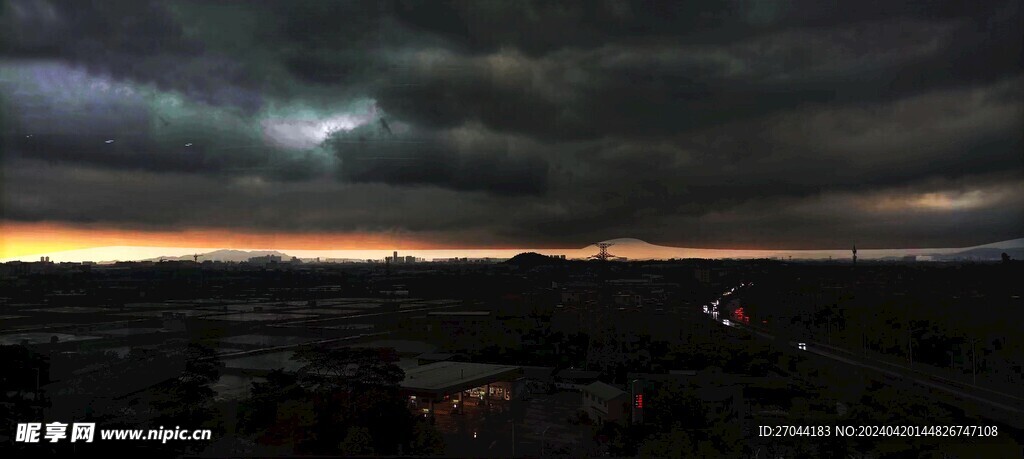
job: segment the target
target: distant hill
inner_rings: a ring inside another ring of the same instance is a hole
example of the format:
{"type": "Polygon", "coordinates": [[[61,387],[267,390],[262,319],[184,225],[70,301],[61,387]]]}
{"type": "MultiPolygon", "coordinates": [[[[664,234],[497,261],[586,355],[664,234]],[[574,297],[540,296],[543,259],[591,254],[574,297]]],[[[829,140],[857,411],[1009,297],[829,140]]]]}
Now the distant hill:
{"type": "MultiPolygon", "coordinates": [[[[272,255],[280,256],[284,260],[290,260],[291,256],[281,252],[275,251],[251,251],[222,249],[211,252],[198,254],[199,256],[198,261],[242,262],[247,261],[253,257],[272,255]]],[[[143,261],[158,261],[162,260],[179,261],[193,261],[193,255],[184,255],[179,257],[167,256],[154,258],[143,261]]]]}
{"type": "Polygon", "coordinates": [[[1024,248],[1024,238],[1020,238],[1016,239],[1008,240],[992,243],[971,247],[972,248],[1024,248]]]}
{"type": "MultiPolygon", "coordinates": [[[[631,238],[619,238],[603,241],[612,244],[607,251],[614,257],[624,257],[630,260],[642,260],[684,258],[752,258],[789,257],[799,259],[811,259],[842,258],[850,255],[847,250],[826,249],[820,250],[785,250],[781,249],[767,250],[744,250],[693,248],[655,245],[639,239],[631,238]]],[[[928,249],[924,248],[910,249],[862,249],[859,253],[863,259],[900,259],[907,255],[925,256],[938,261],[970,260],[983,261],[997,261],[1001,259],[1001,255],[1004,251],[1015,260],[1024,260],[1024,237],[971,247],[928,249]]],[[[578,257],[586,257],[599,253],[599,248],[595,245],[590,245],[578,250],[578,257]]]]}
{"type": "MultiPolygon", "coordinates": [[[[612,245],[607,249],[612,258],[625,258],[629,260],[645,260],[679,258],[687,258],[693,252],[701,251],[687,248],[655,245],[640,239],[632,238],[617,238],[603,241],[612,245]]],[[[581,258],[588,258],[599,253],[600,249],[595,243],[581,249],[581,258]]]]}
{"type": "Polygon", "coordinates": [[[504,262],[506,264],[529,268],[538,266],[557,265],[566,263],[566,260],[545,255],[534,252],[524,252],[526,253],[521,253],[504,262]]]}
{"type": "Polygon", "coordinates": [[[933,258],[937,260],[963,260],[996,261],[1001,260],[1002,253],[1007,253],[1013,260],[1024,260],[1024,248],[1006,248],[978,247],[950,254],[942,255],[934,255],[933,258]]]}

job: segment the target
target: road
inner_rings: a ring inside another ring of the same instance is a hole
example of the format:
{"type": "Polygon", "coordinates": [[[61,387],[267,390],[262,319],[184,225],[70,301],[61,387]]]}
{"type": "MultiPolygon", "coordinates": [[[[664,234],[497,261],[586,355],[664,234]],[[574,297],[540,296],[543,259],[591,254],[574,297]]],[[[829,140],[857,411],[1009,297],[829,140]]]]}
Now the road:
{"type": "MultiPolygon", "coordinates": [[[[889,378],[893,378],[909,382],[928,389],[942,392],[961,402],[969,402],[983,405],[989,409],[979,413],[1017,428],[1024,428],[1024,399],[1013,395],[961,383],[923,373],[913,369],[865,356],[861,356],[826,344],[805,340],[806,350],[799,350],[797,343],[789,343],[794,349],[821,357],[831,361],[876,372],[889,378]]],[[[711,319],[725,326],[746,331],[767,340],[776,341],[777,337],[769,331],[728,319],[711,319]]]]}

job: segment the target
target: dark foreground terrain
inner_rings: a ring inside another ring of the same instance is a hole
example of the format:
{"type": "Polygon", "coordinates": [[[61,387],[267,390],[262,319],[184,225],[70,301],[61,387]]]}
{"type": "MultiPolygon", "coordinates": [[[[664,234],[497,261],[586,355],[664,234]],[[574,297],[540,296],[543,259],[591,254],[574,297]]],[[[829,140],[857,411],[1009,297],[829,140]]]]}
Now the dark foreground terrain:
{"type": "Polygon", "coordinates": [[[1023,266],[1019,263],[886,263],[746,261],[583,262],[522,255],[504,263],[339,264],[146,262],[105,265],[10,263],[0,266],[0,352],[3,356],[0,446],[16,455],[121,454],[161,456],[438,455],[454,456],[835,457],[1020,457],[1024,411],[1023,266]],[[210,439],[120,440],[100,437],[99,429],[157,429],[210,430],[210,439]],[[98,434],[93,442],[46,437],[53,423],[94,423],[98,434]],[[25,423],[41,423],[37,442],[25,441],[25,423]]]}

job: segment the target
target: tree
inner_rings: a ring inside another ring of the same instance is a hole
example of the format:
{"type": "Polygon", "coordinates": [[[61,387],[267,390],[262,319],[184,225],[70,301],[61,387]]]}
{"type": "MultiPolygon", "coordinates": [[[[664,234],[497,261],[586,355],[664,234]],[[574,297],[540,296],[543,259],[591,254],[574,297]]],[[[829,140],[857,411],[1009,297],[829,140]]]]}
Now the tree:
{"type": "Polygon", "coordinates": [[[318,454],[397,454],[399,446],[411,444],[414,436],[414,420],[398,390],[398,384],[404,377],[404,373],[396,364],[397,356],[393,349],[340,348],[332,349],[309,346],[299,349],[293,358],[304,365],[293,375],[279,370],[269,373],[266,382],[253,384],[250,397],[240,404],[240,425],[243,431],[255,435],[258,442],[271,445],[294,444],[296,452],[318,454]],[[343,432],[346,436],[340,443],[337,436],[343,432]]]}
{"type": "Polygon", "coordinates": [[[693,429],[704,428],[706,424],[706,413],[700,401],[693,394],[693,389],[676,382],[667,382],[655,386],[648,390],[645,411],[645,419],[648,424],[666,430],[676,426],[693,429]]]}
{"type": "Polygon", "coordinates": [[[443,438],[432,424],[422,421],[418,421],[413,429],[412,441],[410,443],[409,453],[415,455],[430,456],[443,455],[445,446],[443,438]]]}
{"type": "Polygon", "coordinates": [[[189,343],[182,354],[185,361],[185,367],[183,372],[179,375],[178,380],[180,383],[188,385],[207,385],[216,382],[219,377],[220,371],[223,364],[218,357],[216,351],[208,347],[195,343],[189,343]]]}
{"type": "Polygon", "coordinates": [[[244,432],[255,434],[260,443],[275,445],[290,443],[300,446],[309,441],[313,431],[314,422],[312,404],[307,398],[295,375],[278,369],[268,373],[266,382],[253,382],[249,398],[239,405],[239,427],[244,432]]]}
{"type": "Polygon", "coordinates": [[[730,457],[737,454],[742,438],[738,423],[732,413],[708,409],[694,394],[695,388],[675,382],[665,382],[649,389],[649,400],[645,409],[645,426],[656,430],[656,434],[645,439],[641,444],[640,455],[648,457],[730,457]]]}
{"type": "Polygon", "coordinates": [[[210,386],[219,379],[219,370],[222,365],[215,351],[199,344],[189,343],[184,349],[172,350],[166,354],[162,364],[169,366],[183,368],[176,377],[156,387],[153,393],[152,405],[159,414],[155,420],[159,424],[167,425],[198,426],[207,424],[213,417],[213,400],[216,393],[210,386]]]}
{"type": "Polygon", "coordinates": [[[15,345],[0,346],[0,358],[4,363],[4,370],[0,375],[0,397],[27,398],[32,398],[32,394],[36,393],[38,386],[47,383],[49,371],[49,363],[44,356],[34,352],[23,346],[15,345]]]}
{"type": "Polygon", "coordinates": [[[305,346],[296,351],[293,359],[305,364],[298,371],[299,381],[307,388],[317,391],[351,390],[375,386],[382,387],[396,387],[404,378],[404,373],[395,363],[398,359],[394,349],[380,348],[348,348],[328,349],[310,346],[305,346]]]}
{"type": "Polygon", "coordinates": [[[305,451],[315,449],[319,438],[318,419],[316,415],[314,402],[307,398],[300,398],[281,401],[274,411],[274,417],[263,434],[259,439],[262,443],[274,445],[282,445],[291,444],[296,451],[305,451]]]}
{"type": "Polygon", "coordinates": [[[639,453],[640,457],[661,458],[690,456],[694,449],[693,442],[687,430],[680,428],[675,428],[667,432],[657,434],[649,438],[642,443],[639,453]]]}
{"type": "Polygon", "coordinates": [[[398,445],[408,443],[413,435],[415,418],[410,412],[404,400],[394,388],[373,387],[356,393],[349,401],[351,417],[350,422],[368,428],[374,439],[375,450],[380,454],[396,454],[398,445]]]}
{"type": "Polygon", "coordinates": [[[356,426],[349,428],[345,437],[339,446],[340,452],[346,455],[370,455],[374,453],[373,443],[373,439],[368,428],[356,426]]]}
{"type": "MultiPolygon", "coordinates": [[[[952,412],[942,406],[918,394],[886,385],[876,384],[862,396],[860,403],[851,408],[849,415],[850,424],[860,425],[957,425],[952,412]]],[[[919,439],[909,438],[901,442],[870,442],[865,439],[857,439],[861,447],[872,450],[883,455],[893,455],[918,456],[931,445],[919,439]]]]}
{"type": "MultiPolygon", "coordinates": [[[[0,435],[14,440],[15,436],[14,428],[19,423],[40,419],[42,410],[46,403],[37,389],[39,385],[48,383],[49,363],[45,357],[30,350],[24,346],[12,345],[0,346],[0,362],[3,362],[4,370],[0,372],[0,418],[4,424],[0,429],[0,435]]],[[[12,446],[22,447],[22,444],[12,446]]]]}

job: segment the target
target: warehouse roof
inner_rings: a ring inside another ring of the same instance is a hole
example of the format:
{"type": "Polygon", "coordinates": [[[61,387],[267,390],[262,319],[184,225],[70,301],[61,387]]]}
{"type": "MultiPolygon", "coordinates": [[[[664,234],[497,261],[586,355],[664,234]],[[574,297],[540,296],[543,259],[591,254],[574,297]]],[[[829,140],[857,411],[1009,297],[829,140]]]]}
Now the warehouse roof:
{"type": "Polygon", "coordinates": [[[521,373],[521,368],[516,366],[461,362],[443,361],[429,364],[406,370],[405,380],[401,384],[401,388],[414,392],[442,395],[460,391],[499,381],[506,381],[517,378],[521,373]]]}

